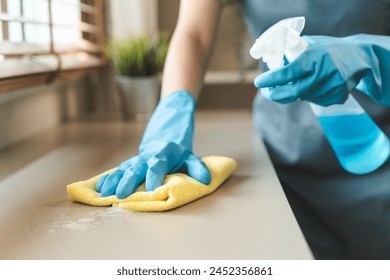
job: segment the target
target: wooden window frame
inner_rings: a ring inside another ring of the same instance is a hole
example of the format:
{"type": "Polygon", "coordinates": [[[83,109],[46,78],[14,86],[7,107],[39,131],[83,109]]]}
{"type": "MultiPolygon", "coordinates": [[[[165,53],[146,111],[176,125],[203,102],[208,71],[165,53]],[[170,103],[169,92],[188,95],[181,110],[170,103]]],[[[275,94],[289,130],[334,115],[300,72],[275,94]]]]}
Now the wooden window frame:
{"type": "Polygon", "coordinates": [[[3,40],[0,44],[0,53],[4,58],[0,63],[0,94],[44,83],[48,84],[58,80],[81,77],[89,73],[94,70],[100,69],[108,65],[106,56],[104,54],[104,21],[103,17],[104,5],[103,0],[80,0],[79,5],[81,16],[81,20],[77,27],[54,23],[52,11],[52,3],[61,3],[61,0],[45,0],[48,4],[48,22],[35,21],[24,18],[23,13],[23,5],[21,0],[21,5],[20,16],[16,17],[7,14],[7,0],[0,0],[1,9],[0,18],[0,22],[3,34],[3,40]],[[14,43],[6,41],[9,37],[9,22],[19,22],[22,27],[22,37],[24,41],[26,35],[24,25],[29,24],[44,25],[48,26],[50,42],[47,50],[42,50],[38,47],[27,43],[14,43]],[[77,47],[58,49],[54,44],[54,36],[53,31],[55,27],[65,27],[76,28],[82,32],[82,39],[77,47]],[[93,38],[95,42],[91,42],[93,38]]]}

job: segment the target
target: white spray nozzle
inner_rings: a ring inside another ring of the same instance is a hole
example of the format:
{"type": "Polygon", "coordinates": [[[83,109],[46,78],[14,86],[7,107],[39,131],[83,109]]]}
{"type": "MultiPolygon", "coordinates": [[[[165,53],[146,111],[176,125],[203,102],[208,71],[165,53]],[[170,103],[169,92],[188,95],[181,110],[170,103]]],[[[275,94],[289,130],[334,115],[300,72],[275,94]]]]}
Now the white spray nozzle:
{"type": "Polygon", "coordinates": [[[268,66],[271,69],[282,66],[283,64],[283,56],[285,55],[290,62],[302,53],[306,49],[307,45],[306,41],[301,38],[300,36],[305,24],[305,17],[294,17],[282,20],[278,22],[265,31],[255,42],[249,52],[252,57],[256,59],[264,58],[263,60],[268,66]]]}

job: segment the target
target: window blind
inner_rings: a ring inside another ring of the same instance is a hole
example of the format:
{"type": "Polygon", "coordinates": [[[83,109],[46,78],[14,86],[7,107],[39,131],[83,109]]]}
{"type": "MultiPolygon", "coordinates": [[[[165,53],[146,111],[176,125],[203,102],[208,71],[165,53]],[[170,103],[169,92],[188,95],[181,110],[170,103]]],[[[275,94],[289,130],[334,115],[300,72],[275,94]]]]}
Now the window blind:
{"type": "Polygon", "coordinates": [[[99,67],[106,65],[106,59],[103,52],[104,37],[103,8],[103,0],[0,0],[0,93],[6,92],[35,84],[48,83],[60,78],[68,78],[79,76],[99,67]]]}

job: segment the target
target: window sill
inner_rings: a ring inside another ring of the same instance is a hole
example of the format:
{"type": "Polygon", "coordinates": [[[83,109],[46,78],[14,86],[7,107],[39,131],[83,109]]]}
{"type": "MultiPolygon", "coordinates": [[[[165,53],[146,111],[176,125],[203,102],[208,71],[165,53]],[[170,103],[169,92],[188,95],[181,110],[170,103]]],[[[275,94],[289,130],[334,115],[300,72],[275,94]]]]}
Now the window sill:
{"type": "Polygon", "coordinates": [[[52,55],[48,55],[30,58],[7,59],[0,61],[0,94],[16,90],[35,85],[52,83],[55,80],[81,77],[92,70],[103,67],[107,65],[106,61],[84,53],[69,55],[62,55],[58,57],[52,55]]]}

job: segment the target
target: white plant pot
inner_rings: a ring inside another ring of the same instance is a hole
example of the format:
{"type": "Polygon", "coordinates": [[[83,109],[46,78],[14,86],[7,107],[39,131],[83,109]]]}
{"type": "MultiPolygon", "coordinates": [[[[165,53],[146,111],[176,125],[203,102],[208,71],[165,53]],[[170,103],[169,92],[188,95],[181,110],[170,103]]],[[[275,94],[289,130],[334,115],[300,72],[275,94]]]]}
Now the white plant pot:
{"type": "Polygon", "coordinates": [[[139,77],[121,76],[116,76],[116,84],[118,88],[120,96],[120,100],[124,119],[131,120],[137,120],[141,121],[149,119],[151,115],[156,107],[159,101],[160,93],[160,89],[161,85],[158,76],[139,77]]]}

